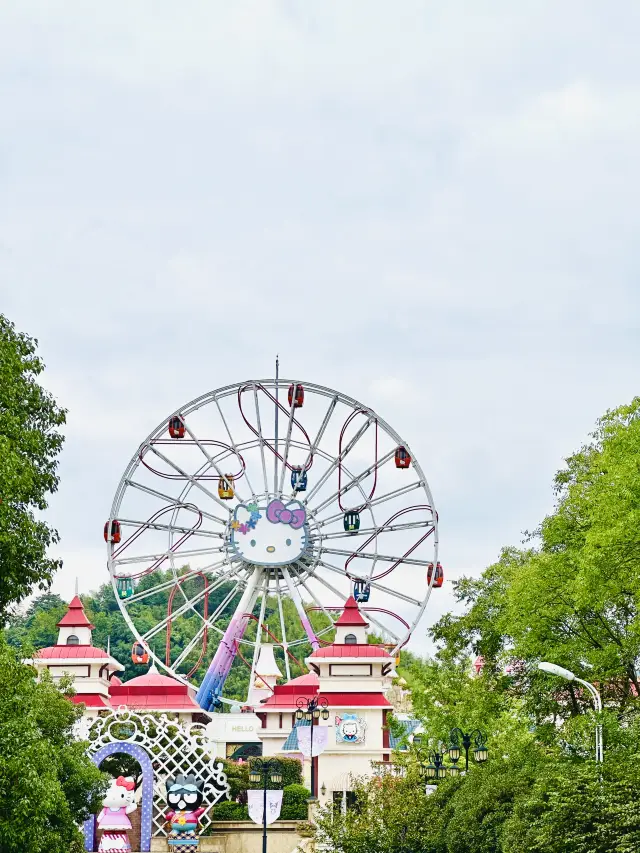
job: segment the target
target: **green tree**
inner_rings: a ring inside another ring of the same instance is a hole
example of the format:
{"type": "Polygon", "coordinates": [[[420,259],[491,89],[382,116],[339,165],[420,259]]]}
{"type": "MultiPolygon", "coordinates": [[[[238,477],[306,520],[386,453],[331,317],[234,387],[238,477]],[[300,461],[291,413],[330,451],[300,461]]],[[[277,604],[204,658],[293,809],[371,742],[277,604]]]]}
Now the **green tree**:
{"type": "Polygon", "coordinates": [[[57,463],[64,436],[57,430],[65,421],[65,412],[57,406],[52,396],[42,388],[37,379],[44,369],[43,363],[36,354],[37,341],[16,331],[14,325],[0,314],[0,577],[0,624],[6,619],[8,608],[24,599],[36,585],[40,590],[47,590],[61,562],[47,556],[48,547],[59,540],[57,532],[35,514],[47,508],[47,496],[56,491],[58,484],[57,463]]]}
{"type": "Polygon", "coordinates": [[[78,825],[98,810],[106,785],[104,776],[92,763],[85,753],[86,745],[73,739],[71,730],[82,711],[68,699],[69,691],[60,691],[45,674],[41,681],[36,680],[33,668],[22,663],[17,654],[0,635],[0,848],[3,853],[66,853],[82,849],[78,825]]]}
{"type": "Polygon", "coordinates": [[[552,660],[601,685],[605,703],[622,714],[640,692],[637,664],[640,651],[640,397],[607,414],[597,422],[592,441],[566,460],[566,466],[555,476],[556,508],[531,535],[527,550],[505,549],[496,563],[488,568],[480,579],[464,578],[455,585],[456,599],[467,607],[463,615],[442,617],[432,632],[442,649],[440,657],[463,662],[473,653],[485,656],[485,669],[497,675],[509,660],[518,661],[510,689],[520,694],[536,721],[580,715],[589,705],[589,697],[569,683],[555,683],[526,664],[542,659],[552,660]]]}

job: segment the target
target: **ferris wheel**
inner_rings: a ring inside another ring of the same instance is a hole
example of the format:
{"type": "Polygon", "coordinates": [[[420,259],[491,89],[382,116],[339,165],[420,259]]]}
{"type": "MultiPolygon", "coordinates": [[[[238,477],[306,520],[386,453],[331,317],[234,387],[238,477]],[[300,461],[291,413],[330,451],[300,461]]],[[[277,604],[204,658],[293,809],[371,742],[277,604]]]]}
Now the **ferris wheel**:
{"type": "Polygon", "coordinates": [[[408,444],[374,410],[335,390],[299,380],[268,379],[243,381],[205,394],[170,414],[141,444],[121,477],[104,530],[111,582],[123,615],[137,641],[134,648],[142,662],[150,659],[178,679],[201,678],[197,701],[207,710],[224,702],[223,687],[237,657],[254,672],[263,638],[280,649],[287,678],[296,653],[330,642],[333,626],[349,595],[354,595],[377,636],[394,653],[407,642],[423,614],[432,589],[442,585],[443,573],[438,558],[438,519],[427,480],[408,444]]]}

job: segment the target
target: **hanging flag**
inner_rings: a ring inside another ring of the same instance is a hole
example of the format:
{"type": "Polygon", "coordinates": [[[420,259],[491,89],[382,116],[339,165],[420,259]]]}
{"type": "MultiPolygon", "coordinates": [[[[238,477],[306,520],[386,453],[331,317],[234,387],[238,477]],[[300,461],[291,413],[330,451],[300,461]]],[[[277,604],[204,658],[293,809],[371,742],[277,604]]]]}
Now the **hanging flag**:
{"type": "MultiPolygon", "coordinates": [[[[315,726],[313,734],[313,758],[319,755],[326,749],[328,741],[328,726],[315,726]]],[[[306,757],[311,757],[311,726],[297,726],[297,732],[298,744],[301,752],[306,757]]]]}
{"type": "MultiPolygon", "coordinates": [[[[248,804],[248,810],[250,818],[257,824],[263,826],[264,790],[247,790],[248,804]]],[[[282,804],[283,790],[268,790],[266,793],[267,817],[266,821],[268,825],[277,820],[280,814],[282,804]]]]}

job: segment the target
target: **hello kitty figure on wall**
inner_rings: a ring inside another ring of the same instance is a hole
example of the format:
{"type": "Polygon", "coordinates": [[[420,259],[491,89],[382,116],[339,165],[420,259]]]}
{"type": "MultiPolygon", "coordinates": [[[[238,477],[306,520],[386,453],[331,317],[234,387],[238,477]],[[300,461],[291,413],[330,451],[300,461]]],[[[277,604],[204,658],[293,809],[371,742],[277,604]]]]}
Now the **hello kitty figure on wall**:
{"type": "Polygon", "coordinates": [[[112,781],[103,801],[103,808],[97,819],[97,825],[99,829],[104,831],[98,849],[102,853],[132,853],[128,833],[132,826],[128,816],[132,812],[138,807],[134,800],[135,796],[135,785],[133,779],[119,777],[112,781]]]}
{"type": "Polygon", "coordinates": [[[347,714],[335,717],[335,723],[336,743],[364,743],[366,732],[366,721],[355,714],[347,714]]]}
{"type": "Polygon", "coordinates": [[[305,508],[301,503],[295,500],[285,503],[275,498],[265,506],[259,506],[255,503],[240,504],[236,507],[231,525],[231,546],[235,553],[247,562],[259,566],[284,566],[295,562],[305,552],[308,542],[308,528],[305,508]]]}

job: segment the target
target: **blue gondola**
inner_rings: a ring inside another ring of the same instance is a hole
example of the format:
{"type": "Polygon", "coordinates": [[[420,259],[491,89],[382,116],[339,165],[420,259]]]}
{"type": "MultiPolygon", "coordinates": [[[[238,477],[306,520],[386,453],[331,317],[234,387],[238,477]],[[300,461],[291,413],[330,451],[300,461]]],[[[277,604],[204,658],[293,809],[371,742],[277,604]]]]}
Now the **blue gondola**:
{"type": "Polygon", "coordinates": [[[354,597],[357,603],[365,603],[369,601],[370,593],[370,586],[365,580],[357,580],[354,584],[354,597]]]}
{"type": "Polygon", "coordinates": [[[360,515],[358,511],[352,510],[348,510],[344,515],[343,520],[344,530],[347,532],[353,532],[359,530],[360,526],[360,515]]]}
{"type": "Polygon", "coordinates": [[[297,491],[306,491],[308,479],[306,470],[304,470],[300,467],[293,467],[291,475],[291,487],[297,491]]]}

